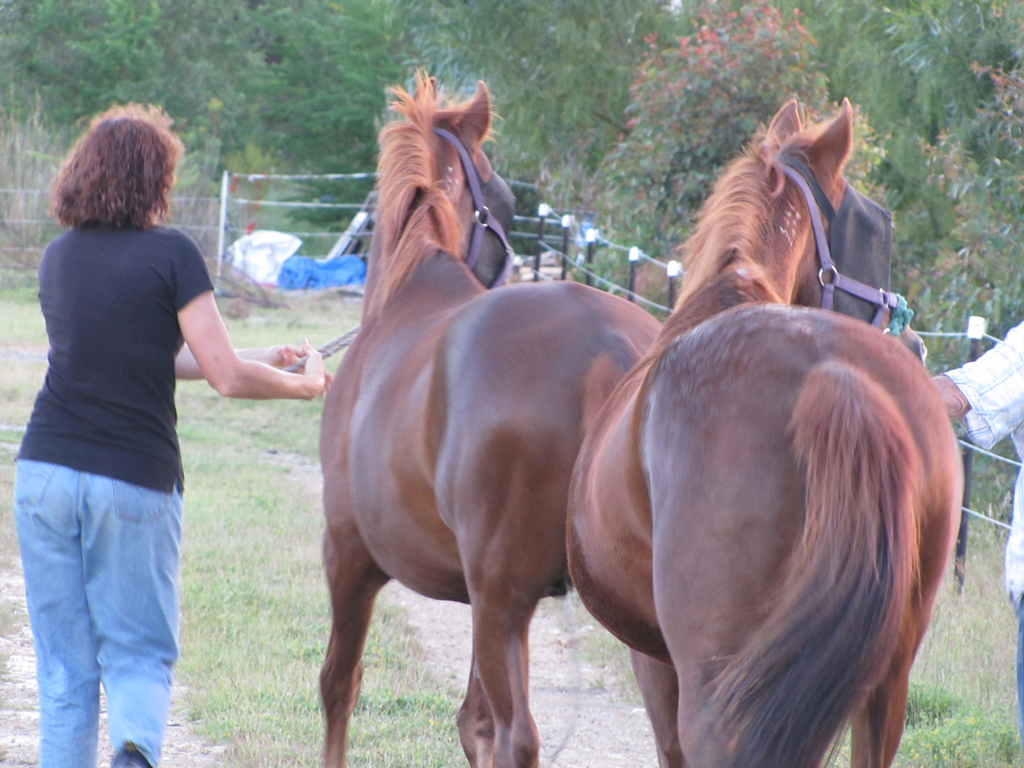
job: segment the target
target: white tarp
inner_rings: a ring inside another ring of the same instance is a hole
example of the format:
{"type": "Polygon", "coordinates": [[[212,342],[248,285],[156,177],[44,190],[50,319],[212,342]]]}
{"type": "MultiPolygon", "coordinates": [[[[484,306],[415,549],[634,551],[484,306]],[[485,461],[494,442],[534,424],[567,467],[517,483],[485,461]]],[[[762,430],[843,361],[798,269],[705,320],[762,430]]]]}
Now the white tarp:
{"type": "Polygon", "coordinates": [[[302,241],[299,237],[286,233],[267,230],[255,230],[232,243],[228,250],[232,266],[260,284],[266,286],[275,286],[282,264],[300,248],[302,241]]]}

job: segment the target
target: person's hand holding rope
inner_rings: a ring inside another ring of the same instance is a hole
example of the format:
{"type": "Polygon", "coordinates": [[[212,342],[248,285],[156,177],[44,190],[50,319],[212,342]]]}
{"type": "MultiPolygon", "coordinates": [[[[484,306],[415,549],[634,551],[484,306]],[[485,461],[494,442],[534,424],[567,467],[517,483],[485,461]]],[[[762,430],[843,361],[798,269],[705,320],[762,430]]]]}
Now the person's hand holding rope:
{"type": "Polygon", "coordinates": [[[323,356],[320,351],[313,348],[307,340],[303,338],[301,346],[291,345],[276,345],[269,347],[265,350],[265,358],[261,361],[273,367],[291,372],[315,377],[322,376],[324,380],[323,392],[329,389],[334,377],[325,369],[323,356]]]}
{"type": "MultiPolygon", "coordinates": [[[[316,350],[325,359],[346,348],[354,341],[361,326],[357,325],[348,331],[324,345],[316,350]]],[[[283,370],[293,372],[300,370],[306,358],[300,357],[293,361],[282,366],[283,370]]]]}

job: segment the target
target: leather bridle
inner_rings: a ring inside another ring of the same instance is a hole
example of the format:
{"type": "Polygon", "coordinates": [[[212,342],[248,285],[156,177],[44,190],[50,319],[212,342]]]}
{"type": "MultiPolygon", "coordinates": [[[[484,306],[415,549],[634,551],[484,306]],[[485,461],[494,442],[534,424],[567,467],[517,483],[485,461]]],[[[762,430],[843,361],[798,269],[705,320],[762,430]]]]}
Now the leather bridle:
{"type": "Polygon", "coordinates": [[[484,232],[489,231],[499,238],[506,254],[505,262],[501,273],[491,287],[497,287],[506,281],[514,260],[514,253],[502,224],[496,217],[492,216],[485,202],[479,173],[468,151],[459,138],[447,130],[434,127],[434,133],[451,143],[457,150],[469,188],[474,208],[474,220],[470,243],[465,258],[466,265],[472,270],[478,261],[481,251],[484,232]]]}
{"type": "Polygon", "coordinates": [[[791,158],[780,159],[783,171],[801,189],[810,212],[820,266],[818,276],[822,291],[821,308],[832,310],[834,302],[834,293],[838,289],[874,305],[877,309],[870,324],[881,328],[887,312],[891,313],[898,305],[899,298],[897,294],[882,288],[873,287],[840,273],[833,260],[822,217],[823,212],[831,227],[835,216],[835,209],[807,167],[801,161],[791,158]]]}

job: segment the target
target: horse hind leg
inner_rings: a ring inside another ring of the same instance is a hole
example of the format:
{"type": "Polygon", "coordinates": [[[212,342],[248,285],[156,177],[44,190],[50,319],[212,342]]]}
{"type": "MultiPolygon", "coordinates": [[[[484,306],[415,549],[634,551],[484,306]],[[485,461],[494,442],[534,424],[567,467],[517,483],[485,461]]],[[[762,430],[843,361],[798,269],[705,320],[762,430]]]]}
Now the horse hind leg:
{"type": "Polygon", "coordinates": [[[949,550],[954,530],[951,524],[946,536],[947,546],[942,546],[943,536],[926,529],[922,541],[926,543],[937,542],[922,558],[921,583],[912,603],[912,607],[904,621],[896,651],[890,660],[881,681],[871,691],[859,711],[855,713],[851,723],[851,768],[889,768],[894,761],[903,733],[905,725],[910,673],[918,648],[927,628],[935,595],[943,576],[945,560],[940,554],[949,550]]]}
{"type": "Polygon", "coordinates": [[[870,693],[864,705],[852,720],[851,737],[851,768],[889,768],[894,761],[905,725],[910,669],[914,654],[898,654],[891,664],[887,678],[870,693]]]}
{"type": "Polygon", "coordinates": [[[345,768],[348,726],[360,691],[362,676],[361,659],[377,593],[388,580],[367,552],[353,527],[344,536],[325,534],[325,569],[331,597],[332,617],[331,633],[320,675],[320,688],[326,724],[324,768],[345,768]]]}
{"type": "Polygon", "coordinates": [[[679,737],[678,723],[679,685],[676,671],[672,666],[632,649],[630,655],[631,663],[654,733],[659,763],[659,768],[686,768],[679,737]]]}
{"type": "Polygon", "coordinates": [[[484,691],[474,653],[472,660],[466,697],[459,711],[457,720],[461,743],[471,768],[491,768],[494,763],[494,739],[495,733],[493,717],[484,691]]]}
{"type": "Polygon", "coordinates": [[[480,683],[493,719],[493,768],[538,768],[540,743],[538,731],[529,710],[528,693],[528,637],[529,623],[536,605],[536,600],[529,605],[511,606],[507,600],[487,600],[478,596],[473,598],[473,652],[480,683]]]}

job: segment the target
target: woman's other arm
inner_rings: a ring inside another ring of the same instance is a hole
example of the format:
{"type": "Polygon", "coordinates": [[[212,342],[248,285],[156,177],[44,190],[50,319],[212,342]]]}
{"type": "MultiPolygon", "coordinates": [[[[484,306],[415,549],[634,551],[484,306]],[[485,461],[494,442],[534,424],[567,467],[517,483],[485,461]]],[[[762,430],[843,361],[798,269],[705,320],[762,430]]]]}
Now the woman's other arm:
{"type": "Polygon", "coordinates": [[[205,379],[221,396],[252,399],[312,399],[322,394],[331,380],[325,372],[322,356],[305,341],[301,349],[287,345],[240,351],[234,349],[211,290],[197,296],[178,312],[178,320],[186,343],[176,361],[176,375],[182,379],[205,379]],[[289,373],[278,369],[297,361],[302,354],[309,357],[301,373],[289,373]]]}

